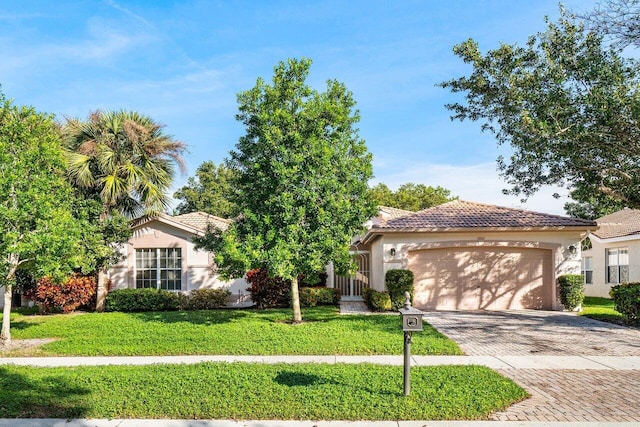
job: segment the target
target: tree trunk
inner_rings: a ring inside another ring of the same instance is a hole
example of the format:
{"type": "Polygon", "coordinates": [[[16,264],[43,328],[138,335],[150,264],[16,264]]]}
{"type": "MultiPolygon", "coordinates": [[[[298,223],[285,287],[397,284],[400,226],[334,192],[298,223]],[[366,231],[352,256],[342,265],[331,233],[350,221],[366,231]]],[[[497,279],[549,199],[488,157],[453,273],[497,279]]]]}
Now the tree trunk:
{"type": "Polygon", "coordinates": [[[108,279],[107,272],[105,267],[100,267],[98,274],[98,278],[96,300],[96,312],[104,312],[105,308],[105,304],[106,298],[108,291],[108,279]]]}
{"type": "Polygon", "coordinates": [[[0,345],[5,346],[9,345],[11,343],[10,326],[10,317],[12,302],[12,291],[13,287],[10,280],[5,283],[4,290],[4,303],[2,321],[2,329],[0,335],[0,345]]]}
{"type": "Polygon", "coordinates": [[[291,280],[291,297],[293,312],[293,323],[302,323],[302,318],[300,306],[299,292],[298,283],[298,278],[296,277],[291,280]]]}

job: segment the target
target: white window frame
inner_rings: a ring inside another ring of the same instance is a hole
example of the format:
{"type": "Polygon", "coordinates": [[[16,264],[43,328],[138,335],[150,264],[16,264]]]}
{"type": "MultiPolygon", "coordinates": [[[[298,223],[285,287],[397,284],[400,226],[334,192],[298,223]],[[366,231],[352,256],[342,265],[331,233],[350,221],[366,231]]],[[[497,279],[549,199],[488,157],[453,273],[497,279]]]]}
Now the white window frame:
{"type": "Polygon", "coordinates": [[[605,249],[606,270],[605,269],[606,283],[609,284],[616,284],[625,283],[622,279],[625,275],[627,283],[629,279],[629,260],[628,247],[616,247],[614,248],[609,248],[605,249]],[[615,278],[614,276],[611,272],[615,272],[615,278]]]}
{"type": "Polygon", "coordinates": [[[182,291],[182,252],[181,248],[141,248],[136,250],[135,267],[135,288],[150,288],[167,290],[172,291],[182,291]],[[147,276],[145,272],[149,273],[147,276]]]}

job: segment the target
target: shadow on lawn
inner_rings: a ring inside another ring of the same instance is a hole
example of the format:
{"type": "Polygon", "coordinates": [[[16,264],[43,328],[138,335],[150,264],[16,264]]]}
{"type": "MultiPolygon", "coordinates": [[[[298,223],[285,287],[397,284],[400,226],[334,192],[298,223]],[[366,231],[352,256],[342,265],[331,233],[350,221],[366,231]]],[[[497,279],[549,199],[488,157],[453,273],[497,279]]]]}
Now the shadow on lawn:
{"type": "Polygon", "coordinates": [[[35,379],[17,372],[18,368],[12,368],[0,367],[0,394],[1,398],[0,411],[0,418],[84,418],[89,410],[82,396],[88,395],[90,390],[76,386],[69,381],[53,374],[35,379]]]}
{"type": "MultiPolygon", "coordinates": [[[[296,371],[289,371],[285,370],[278,373],[275,378],[276,383],[290,387],[303,387],[327,385],[342,386],[346,389],[353,387],[354,386],[328,378],[320,375],[312,374],[296,371]]],[[[359,389],[373,395],[385,395],[397,397],[401,396],[403,394],[397,391],[397,393],[370,388],[363,384],[359,389]]]]}

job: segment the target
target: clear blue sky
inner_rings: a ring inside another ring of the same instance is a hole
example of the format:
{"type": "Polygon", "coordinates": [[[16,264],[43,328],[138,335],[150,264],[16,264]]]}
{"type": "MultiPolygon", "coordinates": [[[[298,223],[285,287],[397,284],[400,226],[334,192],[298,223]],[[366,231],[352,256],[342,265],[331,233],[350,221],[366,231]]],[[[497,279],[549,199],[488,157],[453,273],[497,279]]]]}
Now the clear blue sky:
{"type": "MultiPolygon", "coordinates": [[[[277,61],[304,56],[313,60],[309,83],[320,90],[328,78],[340,80],[353,92],[362,117],[359,129],[374,157],[375,183],[383,182],[394,188],[405,182],[441,185],[462,199],[561,214],[565,198],[556,201],[551,195],[555,190],[546,190],[523,204],[516,198],[501,195],[504,184],[497,175],[495,160],[500,151],[492,135],[481,133],[478,123],[451,122],[444,104],[455,100],[450,92],[435,85],[470,71],[452,52],[453,45],[471,37],[478,41],[483,51],[497,47],[500,42],[523,43],[529,35],[545,29],[544,16],[558,17],[558,2],[549,0],[526,1],[373,1],[220,1],[106,0],[82,1],[2,0],[0,10],[0,83],[7,98],[55,115],[85,118],[95,109],[127,109],[139,111],[166,125],[166,131],[191,147],[187,159],[190,176],[205,159],[220,164],[244,131],[235,120],[237,93],[252,87],[259,76],[269,80],[277,61]]],[[[580,12],[592,9],[596,1],[572,0],[563,2],[569,9],[580,12]]],[[[176,180],[176,189],[187,181],[186,175],[176,180]]]]}

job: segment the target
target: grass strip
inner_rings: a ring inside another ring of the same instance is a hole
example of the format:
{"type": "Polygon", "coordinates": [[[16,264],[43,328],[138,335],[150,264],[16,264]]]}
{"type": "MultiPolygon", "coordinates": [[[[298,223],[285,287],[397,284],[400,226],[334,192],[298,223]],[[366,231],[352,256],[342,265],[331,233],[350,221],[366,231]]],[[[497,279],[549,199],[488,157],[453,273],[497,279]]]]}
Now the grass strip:
{"type": "Polygon", "coordinates": [[[621,325],[626,325],[624,316],[614,309],[614,303],[612,299],[597,297],[585,297],[582,306],[582,311],[580,315],[606,322],[621,325]]]}
{"type": "Polygon", "coordinates": [[[406,398],[402,393],[402,366],[357,365],[269,365],[238,363],[204,363],[195,365],[116,366],[61,368],[35,368],[11,366],[0,367],[0,418],[138,418],[344,420],[484,419],[491,414],[527,397],[527,393],[510,380],[485,367],[477,366],[437,366],[412,368],[412,395],[406,398]]]}
{"type": "MultiPolygon", "coordinates": [[[[84,314],[40,316],[14,315],[12,323],[13,339],[54,338],[59,339],[36,350],[23,351],[9,355],[51,356],[58,355],[114,356],[119,355],[195,355],[200,354],[257,355],[354,355],[403,354],[403,340],[398,315],[340,315],[335,307],[317,307],[303,310],[304,323],[298,326],[287,323],[291,316],[291,310],[218,310],[171,312],[127,313],[88,313],[84,314]]],[[[457,344],[426,324],[424,332],[415,334],[411,351],[419,355],[451,355],[462,354],[457,344]]]]}

